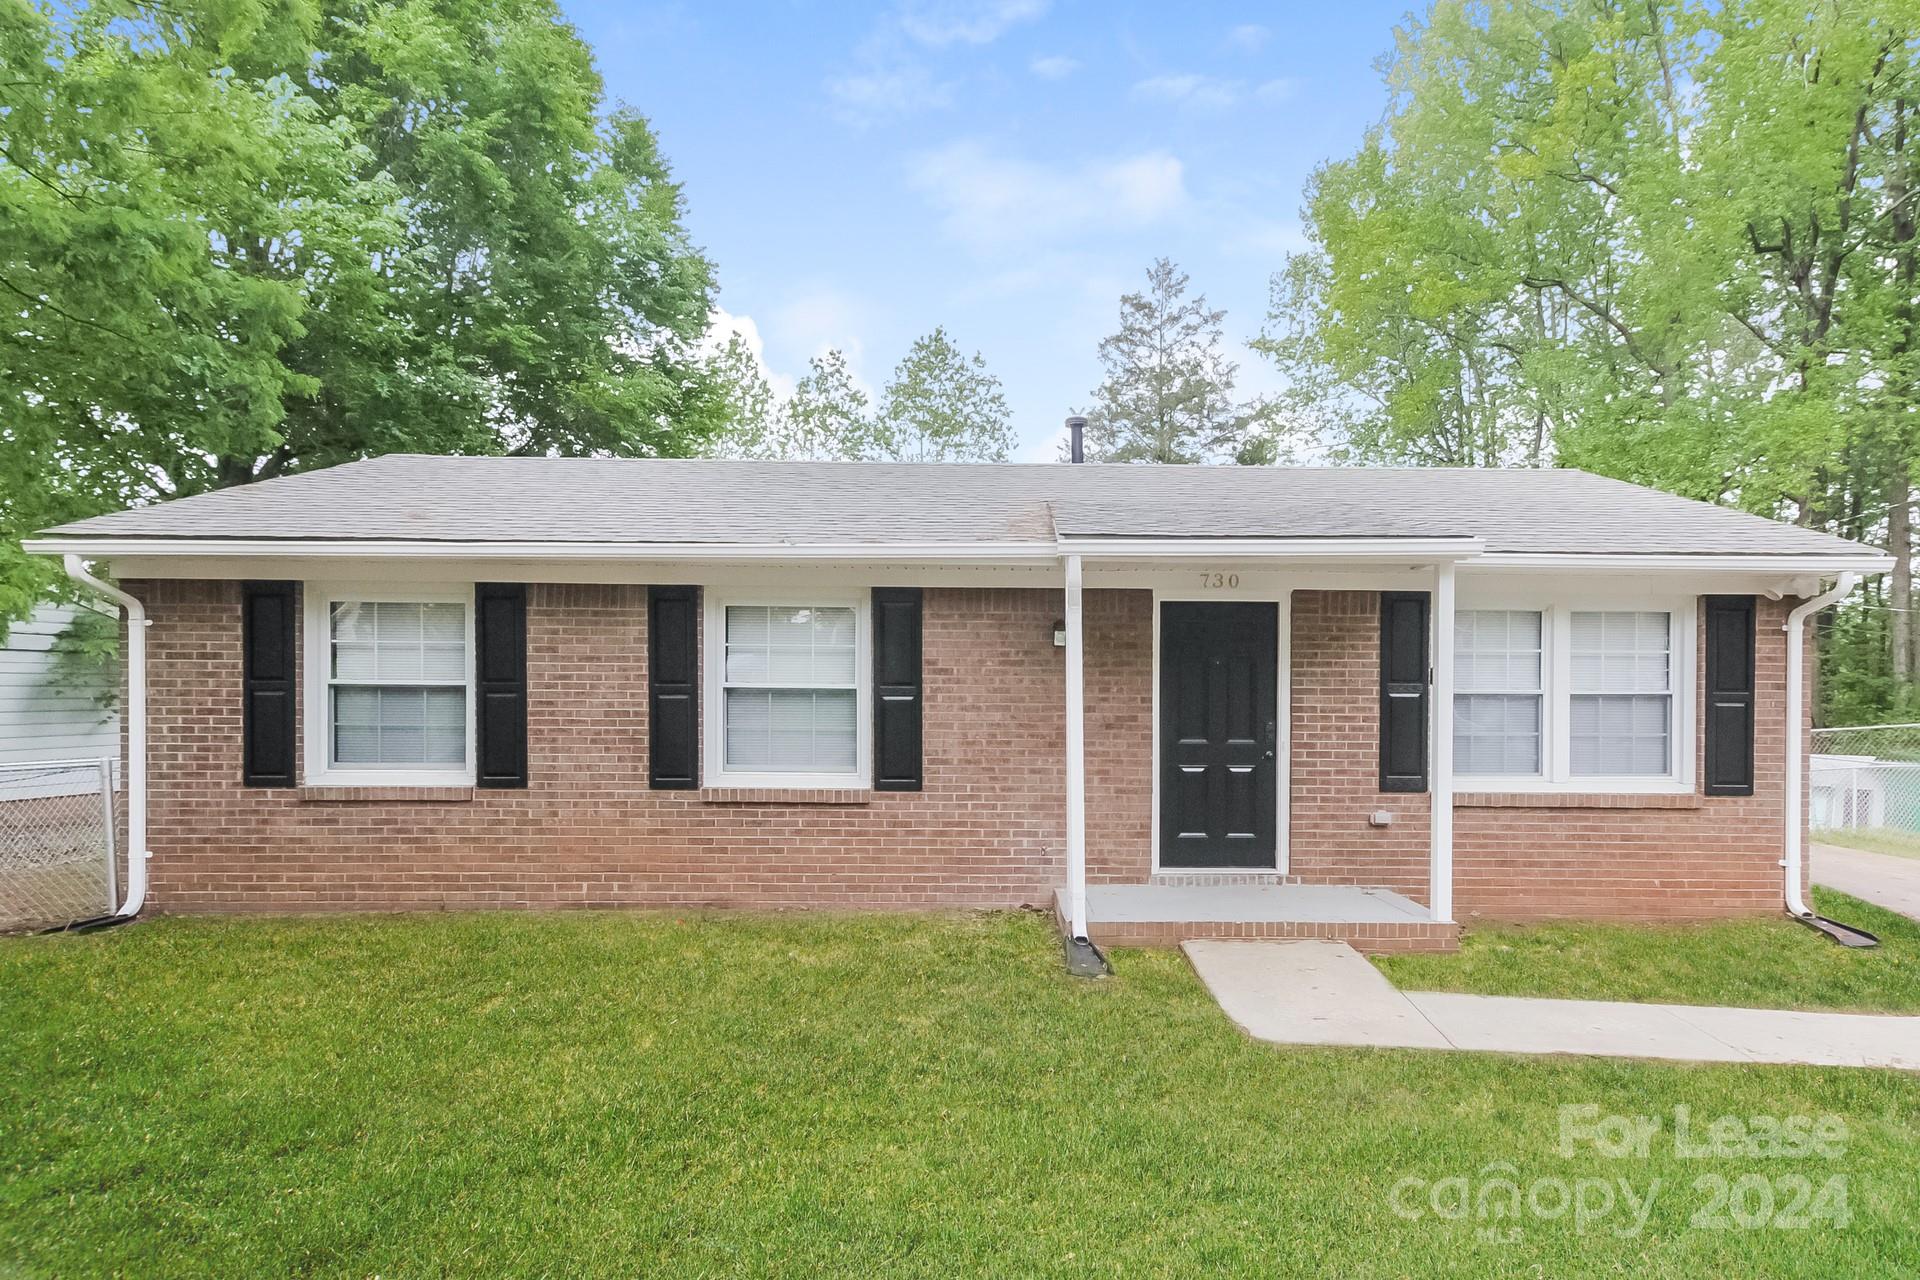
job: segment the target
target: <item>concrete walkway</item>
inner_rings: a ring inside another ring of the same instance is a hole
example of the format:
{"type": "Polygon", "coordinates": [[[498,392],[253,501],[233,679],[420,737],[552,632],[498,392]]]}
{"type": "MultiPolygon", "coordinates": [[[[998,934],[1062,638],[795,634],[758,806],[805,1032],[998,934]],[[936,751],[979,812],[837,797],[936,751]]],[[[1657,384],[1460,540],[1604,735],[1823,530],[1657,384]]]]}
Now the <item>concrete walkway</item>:
{"type": "Polygon", "coordinates": [[[1867,852],[1823,844],[1813,844],[1810,855],[1812,878],[1817,883],[1915,919],[1920,919],[1920,857],[1907,857],[1867,852]]]}
{"type": "Polygon", "coordinates": [[[1820,1013],[1399,991],[1374,965],[1342,942],[1258,942],[1194,940],[1182,945],[1202,980],[1232,1020],[1257,1039],[1275,1043],[1574,1054],[1711,1062],[1770,1063],[1889,1068],[1920,1071],[1920,1017],[1820,1013]]]}

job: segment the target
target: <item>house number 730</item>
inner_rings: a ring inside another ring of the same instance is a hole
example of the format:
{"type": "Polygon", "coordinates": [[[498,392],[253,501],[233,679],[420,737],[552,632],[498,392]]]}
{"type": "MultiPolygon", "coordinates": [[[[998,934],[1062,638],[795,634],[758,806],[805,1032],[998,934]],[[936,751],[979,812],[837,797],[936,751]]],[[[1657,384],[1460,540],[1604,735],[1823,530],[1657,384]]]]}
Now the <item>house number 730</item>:
{"type": "Polygon", "coordinates": [[[1239,587],[1239,575],[1230,573],[1202,572],[1202,587],[1213,589],[1233,589],[1239,587]]]}

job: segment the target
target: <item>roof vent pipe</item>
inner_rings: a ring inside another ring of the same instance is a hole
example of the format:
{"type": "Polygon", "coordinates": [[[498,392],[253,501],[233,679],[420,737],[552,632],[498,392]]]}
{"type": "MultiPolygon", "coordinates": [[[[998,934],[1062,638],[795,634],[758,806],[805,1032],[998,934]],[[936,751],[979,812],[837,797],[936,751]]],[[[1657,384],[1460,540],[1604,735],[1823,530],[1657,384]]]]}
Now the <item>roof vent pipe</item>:
{"type": "Polygon", "coordinates": [[[1084,433],[1088,418],[1078,415],[1066,418],[1066,425],[1070,434],[1070,462],[1076,464],[1084,463],[1084,433]]]}

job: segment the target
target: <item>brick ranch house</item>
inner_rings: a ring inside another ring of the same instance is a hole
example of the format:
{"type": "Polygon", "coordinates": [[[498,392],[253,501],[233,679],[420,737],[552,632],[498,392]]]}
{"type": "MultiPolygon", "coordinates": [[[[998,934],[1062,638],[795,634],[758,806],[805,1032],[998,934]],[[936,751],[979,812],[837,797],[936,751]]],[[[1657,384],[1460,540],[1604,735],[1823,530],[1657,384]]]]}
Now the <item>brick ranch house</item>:
{"type": "Polygon", "coordinates": [[[78,522],[31,541],[129,612],[129,766],[132,910],[244,911],[657,906],[894,908],[1054,906],[1070,936],[1145,944],[1196,936],[1335,936],[1369,948],[1449,947],[1468,918],[1691,918],[1802,910],[1805,619],[1888,559],[1859,544],[1574,471],[788,463],[390,456],[78,522]]]}

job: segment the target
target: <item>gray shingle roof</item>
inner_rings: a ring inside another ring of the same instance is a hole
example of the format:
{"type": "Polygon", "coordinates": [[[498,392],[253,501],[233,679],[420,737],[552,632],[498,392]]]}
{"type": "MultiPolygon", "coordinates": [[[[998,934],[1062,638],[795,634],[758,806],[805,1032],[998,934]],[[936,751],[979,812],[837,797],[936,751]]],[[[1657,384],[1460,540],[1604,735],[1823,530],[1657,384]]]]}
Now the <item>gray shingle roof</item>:
{"type": "Polygon", "coordinates": [[[751,544],[1049,543],[1056,537],[1481,537],[1490,552],[1854,555],[1867,549],[1843,539],[1573,470],[1160,467],[1107,465],[918,464],[389,456],[71,523],[47,532],[91,537],[751,544]]]}

